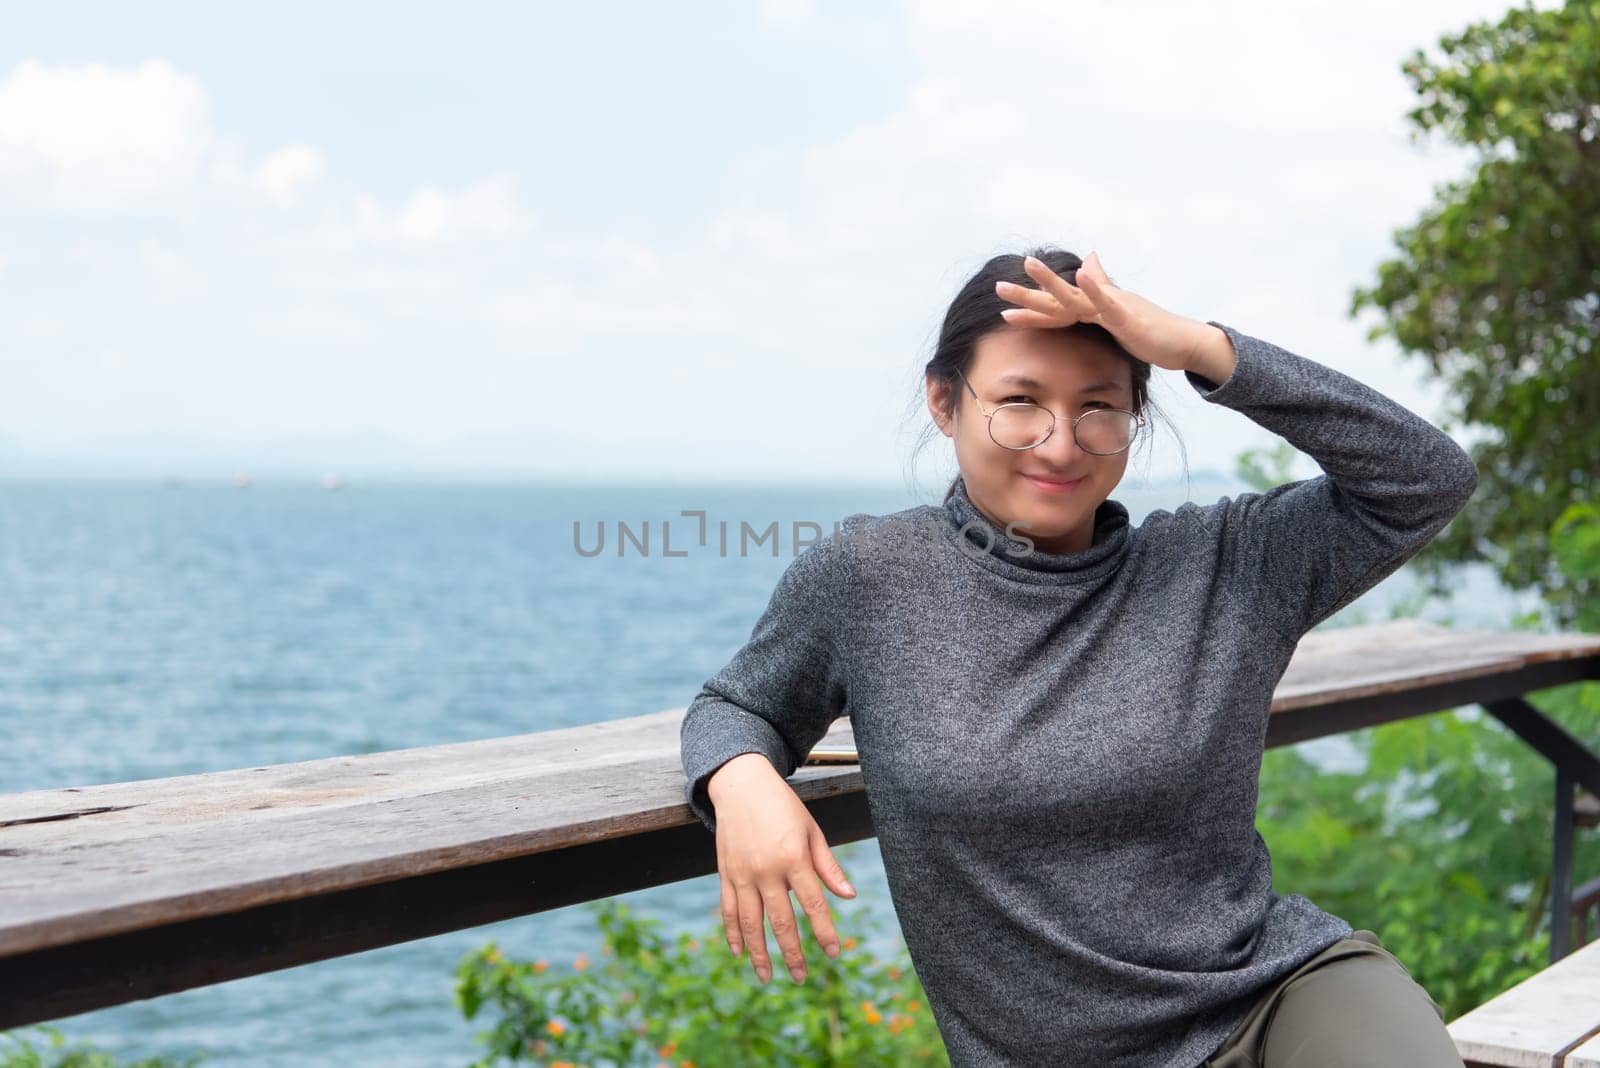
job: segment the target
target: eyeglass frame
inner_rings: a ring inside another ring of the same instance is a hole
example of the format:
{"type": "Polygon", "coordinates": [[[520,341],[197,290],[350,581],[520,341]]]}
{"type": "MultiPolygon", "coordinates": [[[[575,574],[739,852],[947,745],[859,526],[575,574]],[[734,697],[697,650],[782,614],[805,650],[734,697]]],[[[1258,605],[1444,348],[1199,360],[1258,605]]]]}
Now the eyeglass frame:
{"type": "MultiPolygon", "coordinates": [[[[1009,451],[1027,451],[1041,446],[1052,436],[1057,424],[1064,419],[1045,406],[1029,401],[1007,402],[1000,404],[991,412],[984,412],[980,399],[962,371],[958,367],[954,370],[972,394],[975,406],[989,421],[989,436],[996,445],[1009,451]],[[1050,428],[1040,440],[1031,445],[1015,448],[1001,444],[993,435],[992,418],[1002,407],[1027,406],[1038,408],[1051,416],[1052,420],[1050,428]]],[[[1136,437],[1145,424],[1144,415],[1127,409],[1109,407],[1084,413],[1066,420],[1070,423],[1075,444],[1087,454],[1097,456],[1112,456],[1120,454],[1130,449],[1136,437]],[[1076,436],[1077,424],[1088,415],[1105,411],[1116,411],[1132,416],[1135,421],[1134,430],[1130,435],[1128,444],[1117,450],[1107,453],[1094,452],[1085,448],[1076,436]]]]}

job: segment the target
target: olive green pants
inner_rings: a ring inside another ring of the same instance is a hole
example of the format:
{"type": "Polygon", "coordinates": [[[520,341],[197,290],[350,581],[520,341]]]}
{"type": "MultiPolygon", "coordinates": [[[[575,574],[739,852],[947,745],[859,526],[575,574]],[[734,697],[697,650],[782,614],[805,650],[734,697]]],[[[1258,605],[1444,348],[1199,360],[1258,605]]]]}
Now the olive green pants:
{"type": "Polygon", "coordinates": [[[1356,930],[1352,937],[1334,943],[1265,991],[1202,1068],[1352,1068],[1387,1065],[1409,1068],[1463,1067],[1463,1061],[1445,1027],[1444,1011],[1370,930],[1356,930]]]}

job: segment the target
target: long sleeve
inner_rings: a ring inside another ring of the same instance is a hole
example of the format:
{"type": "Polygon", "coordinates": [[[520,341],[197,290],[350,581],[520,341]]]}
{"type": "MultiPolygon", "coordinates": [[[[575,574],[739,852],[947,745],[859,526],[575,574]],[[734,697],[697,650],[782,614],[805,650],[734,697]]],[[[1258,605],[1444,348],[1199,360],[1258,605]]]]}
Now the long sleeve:
{"type": "Polygon", "coordinates": [[[835,532],[802,551],[782,573],[769,602],[745,644],[726,666],[706,681],[686,710],[679,733],[687,803],[710,831],[716,832],[715,814],[705,787],[712,774],[731,758],[750,751],[764,754],[783,778],[791,775],[846,707],[847,695],[840,632],[848,604],[846,543],[835,532]]]}
{"type": "Polygon", "coordinates": [[[1475,491],[1478,475],[1471,457],[1442,430],[1370,387],[1338,371],[1213,320],[1228,335],[1236,354],[1236,368],[1222,385],[1186,371],[1185,378],[1205,400],[1237,410],[1312,457],[1326,474],[1221,501],[1208,514],[1221,518],[1224,567],[1250,585],[1257,610],[1281,634],[1292,642],[1397,570],[1448,524],[1475,491]]]}

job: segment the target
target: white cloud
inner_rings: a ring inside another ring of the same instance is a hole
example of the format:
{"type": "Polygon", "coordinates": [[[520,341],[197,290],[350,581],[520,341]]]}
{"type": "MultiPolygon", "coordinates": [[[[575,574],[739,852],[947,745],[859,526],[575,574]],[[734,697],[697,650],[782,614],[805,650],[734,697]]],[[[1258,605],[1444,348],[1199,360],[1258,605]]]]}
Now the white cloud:
{"type": "Polygon", "coordinates": [[[130,70],[95,63],[73,67],[49,67],[35,60],[22,61],[0,84],[0,188],[9,199],[70,213],[105,214],[141,207],[195,181],[212,143],[204,87],[163,60],[151,59],[130,70]]]}
{"type": "MultiPolygon", "coordinates": [[[[130,239],[109,229],[33,248],[6,242],[9,280],[52,265],[79,283],[73,299],[0,297],[0,351],[21,339],[38,348],[38,378],[0,398],[0,422],[26,425],[48,411],[112,429],[248,420],[264,430],[331,429],[354,419],[416,437],[526,424],[584,441],[579,397],[602,369],[617,421],[639,428],[663,425],[663,412],[701,413],[680,452],[585,454],[581,460],[666,471],[694,454],[757,466],[788,455],[794,474],[899,472],[901,413],[954,289],[991,254],[1043,241],[1101,255],[1117,281],[1184,315],[1221,320],[1353,373],[1427,414],[1438,399],[1387,351],[1369,347],[1343,313],[1351,285],[1365,278],[1441,175],[1457,171],[1460,153],[1418,151],[1398,136],[1410,98],[1398,65],[1409,50],[1496,7],[1256,4],[1227,9],[1036,3],[997,6],[947,0],[902,9],[911,74],[894,104],[817,140],[798,141],[796,129],[726,130],[748,147],[729,169],[702,175],[719,196],[651,224],[671,240],[644,234],[623,212],[537,213],[524,202],[524,175],[501,169],[473,182],[410,174],[396,192],[363,187],[307,143],[251,152],[223,117],[213,130],[203,86],[160,60],[132,68],[20,66],[0,84],[0,192],[99,214],[182,202],[200,223],[130,239]],[[73,354],[126,346],[139,382],[86,372],[73,354]],[[128,107],[113,132],[98,113],[115,93],[128,107]]],[[[1196,465],[1225,467],[1265,431],[1199,400],[1175,379],[1165,385],[1196,465]]],[[[807,20],[820,38],[832,23],[805,2],[764,7],[768,22],[807,20]]],[[[539,175],[541,188],[580,201],[585,172],[573,164],[566,189],[539,175]]],[[[552,157],[581,160],[582,142],[551,145],[552,157]]],[[[1168,449],[1153,469],[1177,468],[1168,449]]]]}
{"type": "Polygon", "coordinates": [[[357,214],[362,233],[371,240],[425,243],[461,241],[478,239],[499,240],[517,237],[530,228],[531,219],[518,203],[515,180],[510,174],[497,174],[453,192],[427,187],[416,190],[402,206],[393,212],[386,212],[371,196],[362,196],[357,202],[357,214]]]}
{"type": "Polygon", "coordinates": [[[321,153],[308,145],[292,145],[269,154],[254,171],[254,185],[279,207],[292,207],[296,202],[303,186],[313,183],[323,175],[324,163],[321,153]]]}

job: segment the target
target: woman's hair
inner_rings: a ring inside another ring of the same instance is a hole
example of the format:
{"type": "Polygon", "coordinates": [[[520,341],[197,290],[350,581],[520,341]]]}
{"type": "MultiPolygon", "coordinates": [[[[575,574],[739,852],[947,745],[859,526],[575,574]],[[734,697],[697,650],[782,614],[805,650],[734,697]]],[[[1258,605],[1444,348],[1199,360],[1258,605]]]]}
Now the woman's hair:
{"type": "MultiPolygon", "coordinates": [[[[960,289],[947,310],[932,358],[927,362],[920,377],[914,406],[926,413],[926,376],[933,376],[946,384],[944,414],[953,417],[965,388],[956,372],[966,373],[974,361],[980,337],[1010,325],[1000,312],[1019,305],[1002,299],[996,292],[995,283],[1002,280],[1029,288],[1040,288],[1024,269],[1024,253],[992,256],[960,289]]],[[[1102,340],[1128,363],[1132,374],[1133,410],[1140,415],[1157,415],[1169,426],[1178,442],[1187,476],[1187,458],[1181,439],[1164,412],[1148,394],[1152,365],[1128,353],[1104,327],[1093,323],[1078,323],[1064,329],[1102,340]]],[[[1047,246],[1031,248],[1027,254],[1039,259],[1068,282],[1074,283],[1082,260],[1073,253],[1047,246]]],[[[936,425],[929,423],[911,453],[912,466],[922,447],[938,433],[936,425]]],[[[943,498],[948,502],[957,482],[953,479],[943,498]]],[[[1149,434],[1141,434],[1137,444],[1148,440],[1149,434]]]]}

